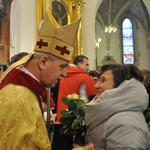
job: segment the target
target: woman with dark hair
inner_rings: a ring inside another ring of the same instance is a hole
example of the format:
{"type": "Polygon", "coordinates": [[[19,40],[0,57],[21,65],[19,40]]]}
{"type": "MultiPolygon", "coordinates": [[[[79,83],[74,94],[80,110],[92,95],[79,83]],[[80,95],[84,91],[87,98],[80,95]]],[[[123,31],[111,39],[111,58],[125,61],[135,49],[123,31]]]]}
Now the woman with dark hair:
{"type": "Polygon", "coordinates": [[[96,83],[95,87],[97,91],[98,98],[89,103],[87,107],[87,111],[85,116],[85,120],[88,130],[88,141],[93,142],[96,150],[118,150],[122,149],[126,150],[137,149],[146,150],[150,149],[150,133],[146,122],[143,113],[147,107],[148,103],[148,95],[145,88],[142,83],[143,77],[140,71],[136,66],[128,64],[127,65],[109,64],[102,66],[100,73],[100,80],[96,83]]]}

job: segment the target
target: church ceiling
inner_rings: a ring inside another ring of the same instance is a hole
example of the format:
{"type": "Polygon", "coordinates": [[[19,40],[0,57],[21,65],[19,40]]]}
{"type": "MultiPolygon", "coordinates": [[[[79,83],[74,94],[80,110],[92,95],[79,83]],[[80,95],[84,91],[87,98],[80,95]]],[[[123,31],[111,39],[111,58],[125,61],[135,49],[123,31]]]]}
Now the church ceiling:
{"type": "Polygon", "coordinates": [[[143,2],[142,0],[103,0],[97,12],[97,16],[96,17],[100,23],[104,26],[111,24],[115,25],[116,23],[117,25],[118,19],[119,19],[121,15],[126,13],[131,15],[139,21],[144,27],[147,32],[150,25],[150,21],[149,14],[146,7],[143,2]]]}

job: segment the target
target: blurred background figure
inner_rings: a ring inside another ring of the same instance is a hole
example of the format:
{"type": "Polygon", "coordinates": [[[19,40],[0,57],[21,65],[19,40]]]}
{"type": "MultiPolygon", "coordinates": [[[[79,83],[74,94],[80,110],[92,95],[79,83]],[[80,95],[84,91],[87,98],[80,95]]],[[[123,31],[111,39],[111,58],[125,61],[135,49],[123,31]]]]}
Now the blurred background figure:
{"type": "Polygon", "coordinates": [[[30,53],[25,52],[21,52],[17,54],[13,56],[12,55],[10,62],[8,64],[10,65],[16,62],[25,56],[26,56],[30,53]]]}
{"type": "Polygon", "coordinates": [[[30,53],[25,52],[21,52],[11,57],[11,61],[10,59],[7,64],[0,64],[0,76],[6,71],[9,66],[19,60],[23,57],[29,54],[30,53]]]}
{"type": "MultiPolygon", "coordinates": [[[[143,81],[142,82],[146,89],[149,95],[149,103],[150,101],[150,71],[145,69],[141,69],[141,72],[143,76],[143,81]]],[[[150,107],[150,102],[149,105],[150,107]]]]}
{"type": "Polygon", "coordinates": [[[148,107],[144,112],[145,117],[147,122],[149,126],[150,129],[150,71],[146,69],[141,69],[141,72],[143,76],[143,81],[142,82],[146,89],[149,96],[149,102],[148,107]]]}
{"type": "Polygon", "coordinates": [[[143,75],[143,82],[142,80],[143,85],[147,88],[150,84],[150,71],[145,69],[142,69],[141,72],[143,75]]]}
{"type": "Polygon", "coordinates": [[[0,64],[0,72],[2,73],[7,69],[8,65],[9,64],[0,64]]]}
{"type": "Polygon", "coordinates": [[[144,78],[142,82],[145,87],[147,88],[150,84],[150,71],[145,69],[142,69],[141,72],[143,74],[143,78],[144,78]]]}
{"type": "Polygon", "coordinates": [[[97,82],[100,76],[100,73],[96,70],[90,70],[89,73],[90,77],[91,75],[93,79],[96,83],[97,82]]]}
{"type": "Polygon", "coordinates": [[[1,76],[7,68],[9,66],[6,64],[0,64],[0,79],[1,77],[1,76]]]}

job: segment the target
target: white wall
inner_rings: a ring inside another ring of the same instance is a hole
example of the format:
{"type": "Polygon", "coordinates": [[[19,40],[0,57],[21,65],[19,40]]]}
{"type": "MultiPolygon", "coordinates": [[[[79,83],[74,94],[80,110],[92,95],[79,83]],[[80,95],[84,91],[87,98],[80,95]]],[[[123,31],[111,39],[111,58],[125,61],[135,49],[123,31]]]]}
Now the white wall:
{"type": "Polygon", "coordinates": [[[36,24],[36,9],[36,0],[13,0],[11,8],[11,12],[10,27],[10,57],[20,52],[29,52],[29,53],[33,50],[35,42],[36,36],[36,28],[35,30],[36,24]]]}
{"type": "Polygon", "coordinates": [[[85,0],[85,5],[83,9],[82,16],[82,35],[83,55],[87,56],[89,58],[90,70],[95,69],[95,18],[98,7],[102,1],[102,0],[85,0]],[[93,2],[95,1],[95,3],[93,2]]]}
{"type": "Polygon", "coordinates": [[[149,49],[147,47],[147,34],[144,29],[142,25],[143,24],[138,23],[139,29],[137,30],[138,44],[138,49],[140,53],[139,62],[139,68],[144,69],[149,69],[150,71],[150,61],[149,57],[150,57],[149,53],[149,49]]]}

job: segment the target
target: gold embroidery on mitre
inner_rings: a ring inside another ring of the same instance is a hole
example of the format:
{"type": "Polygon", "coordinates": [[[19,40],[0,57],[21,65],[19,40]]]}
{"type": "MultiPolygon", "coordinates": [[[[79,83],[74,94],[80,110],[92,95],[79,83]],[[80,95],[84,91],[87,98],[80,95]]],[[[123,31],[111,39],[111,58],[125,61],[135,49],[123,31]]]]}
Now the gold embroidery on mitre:
{"type": "Polygon", "coordinates": [[[63,26],[60,26],[56,21],[52,15],[51,12],[50,8],[49,8],[45,15],[44,20],[41,26],[38,39],[34,49],[34,51],[49,53],[62,59],[69,61],[71,60],[73,52],[73,48],[76,37],[78,30],[79,25],[81,18],[71,24],[63,26]]]}
{"type": "Polygon", "coordinates": [[[73,47],[68,44],[65,43],[55,38],[47,37],[39,37],[35,47],[35,51],[40,52],[42,51],[46,53],[51,53],[53,55],[65,60],[70,61],[70,60],[72,57],[73,51],[73,47]]]}

